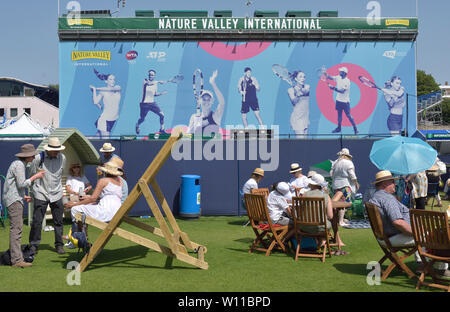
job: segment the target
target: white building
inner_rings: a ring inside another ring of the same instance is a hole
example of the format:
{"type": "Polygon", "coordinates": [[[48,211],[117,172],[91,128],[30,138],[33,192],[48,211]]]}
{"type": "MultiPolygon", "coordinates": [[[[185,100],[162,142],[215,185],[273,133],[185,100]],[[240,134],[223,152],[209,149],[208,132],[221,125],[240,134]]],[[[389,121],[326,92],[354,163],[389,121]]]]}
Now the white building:
{"type": "Polygon", "coordinates": [[[55,128],[59,128],[59,110],[58,106],[59,96],[57,90],[44,86],[33,84],[14,78],[4,77],[0,77],[0,124],[3,120],[18,119],[23,113],[27,113],[34,120],[38,122],[43,127],[47,127],[51,126],[55,128]]]}
{"type": "Polygon", "coordinates": [[[442,92],[442,96],[445,100],[445,98],[450,98],[450,85],[449,87],[448,82],[446,82],[445,85],[443,85],[439,86],[442,92]]]}

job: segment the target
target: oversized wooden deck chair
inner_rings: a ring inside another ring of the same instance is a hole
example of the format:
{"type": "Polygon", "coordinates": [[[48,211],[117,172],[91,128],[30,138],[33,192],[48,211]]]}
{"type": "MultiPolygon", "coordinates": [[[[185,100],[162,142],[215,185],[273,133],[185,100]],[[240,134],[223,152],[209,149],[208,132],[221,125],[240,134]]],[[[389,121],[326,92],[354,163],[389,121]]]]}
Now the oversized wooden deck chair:
{"type": "Polygon", "coordinates": [[[288,251],[284,243],[284,238],[288,231],[288,226],[273,224],[270,218],[267,206],[267,200],[264,194],[244,194],[244,197],[251,226],[256,236],[250,247],[249,254],[255,250],[266,252],[265,256],[269,256],[274,248],[280,249],[286,253],[289,252],[288,251]]]}
{"type": "Polygon", "coordinates": [[[377,262],[380,264],[380,268],[384,261],[388,259],[392,262],[387,269],[382,272],[381,280],[385,280],[389,275],[395,267],[396,267],[407,274],[409,278],[413,278],[418,277],[404,264],[404,260],[413,254],[417,250],[416,246],[406,247],[395,247],[391,244],[388,236],[384,233],[382,221],[380,214],[376,205],[366,202],[365,205],[369,221],[375,237],[380,247],[385,255],[377,262]],[[400,251],[404,255],[399,255],[400,251]]]}
{"type": "MultiPolygon", "coordinates": [[[[159,186],[156,180],[156,176],[160,169],[171,154],[171,150],[174,145],[183,135],[181,128],[176,128],[151,163],[114,216],[108,224],[87,216],[85,222],[90,225],[94,226],[103,230],[88,252],[80,262],[80,272],[83,272],[101,251],[113,235],[116,235],[153,250],[161,253],[167,256],[166,267],[171,267],[174,258],[202,269],[208,269],[208,264],[203,257],[207,251],[206,247],[191,241],[186,233],[181,231],[159,186]],[[156,228],[127,216],[142,194],[143,195],[160,227],[156,228]],[[145,230],[166,240],[168,246],[163,245],[149,239],[119,228],[122,222],[130,224],[140,229],[145,230]],[[171,231],[149,187],[150,185],[169,222],[173,231],[171,231]],[[187,248],[197,255],[197,258],[188,253],[187,248]]],[[[81,214],[76,214],[76,220],[81,221],[81,214]]]]}
{"type": "Polygon", "coordinates": [[[420,276],[416,286],[417,290],[422,285],[443,289],[450,292],[450,281],[438,277],[433,269],[433,264],[437,261],[446,263],[450,263],[450,232],[447,213],[443,212],[432,211],[411,209],[410,211],[412,232],[415,240],[418,251],[424,265],[424,269],[420,276]],[[432,277],[433,283],[427,282],[426,283],[425,278],[428,274],[432,277]]]}
{"type": "Polygon", "coordinates": [[[327,226],[327,218],[326,213],[325,198],[321,197],[292,197],[292,211],[294,223],[294,231],[297,242],[297,247],[295,253],[295,261],[297,261],[298,257],[308,257],[321,258],[322,262],[325,262],[325,257],[327,253],[331,259],[331,249],[329,228],[327,226]],[[326,241],[322,251],[301,251],[301,243],[302,237],[310,237],[321,240],[322,238],[326,241]],[[318,231],[307,231],[305,227],[315,228],[318,231]]]}

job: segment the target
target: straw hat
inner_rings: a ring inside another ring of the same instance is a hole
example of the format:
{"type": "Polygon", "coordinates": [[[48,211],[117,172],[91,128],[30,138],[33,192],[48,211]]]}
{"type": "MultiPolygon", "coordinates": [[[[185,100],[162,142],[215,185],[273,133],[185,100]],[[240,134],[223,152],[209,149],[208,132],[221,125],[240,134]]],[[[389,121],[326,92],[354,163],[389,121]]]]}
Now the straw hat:
{"type": "Polygon", "coordinates": [[[255,168],[254,172],[253,170],[253,174],[254,174],[264,177],[264,170],[260,168],[255,168]]]}
{"type": "Polygon", "coordinates": [[[111,152],[115,151],[115,148],[110,144],[112,143],[104,143],[101,149],[100,148],[100,152],[111,152]]]}
{"type": "Polygon", "coordinates": [[[301,171],[302,169],[298,163],[293,163],[292,165],[291,163],[290,169],[291,167],[290,173],[294,173],[298,171],[301,171]]]}
{"type": "Polygon", "coordinates": [[[308,178],[310,178],[314,175],[318,173],[317,172],[313,170],[310,170],[307,175],[308,178]]]}
{"type": "Polygon", "coordinates": [[[120,176],[123,174],[122,172],[118,170],[118,165],[115,163],[110,161],[101,166],[97,167],[102,171],[108,174],[116,176],[120,176]]]}
{"type": "Polygon", "coordinates": [[[119,169],[123,169],[124,163],[124,161],[118,157],[114,157],[109,161],[116,164],[119,169]]]}
{"type": "Polygon", "coordinates": [[[44,150],[49,151],[61,151],[65,149],[65,146],[61,145],[61,144],[58,137],[49,137],[48,142],[49,143],[44,145],[44,150]]]}
{"type": "Polygon", "coordinates": [[[14,155],[17,157],[29,157],[34,156],[39,153],[35,150],[35,147],[31,144],[25,144],[21,146],[21,152],[14,155]]]}
{"type": "Polygon", "coordinates": [[[382,170],[377,173],[375,177],[375,182],[372,183],[375,184],[375,185],[381,182],[389,180],[395,180],[400,178],[398,177],[393,177],[390,171],[388,170],[382,170]]]}
{"type": "Polygon", "coordinates": [[[426,170],[429,171],[438,171],[439,170],[439,166],[436,164],[435,164],[430,168],[426,170]]]}
{"type": "Polygon", "coordinates": [[[282,194],[285,198],[290,199],[292,198],[292,193],[290,192],[290,188],[288,184],[285,182],[281,182],[277,184],[276,188],[278,192],[282,194]]]}
{"type": "Polygon", "coordinates": [[[341,148],[343,149],[336,154],[339,156],[348,156],[352,158],[352,156],[349,151],[349,149],[345,148],[341,148]]]}

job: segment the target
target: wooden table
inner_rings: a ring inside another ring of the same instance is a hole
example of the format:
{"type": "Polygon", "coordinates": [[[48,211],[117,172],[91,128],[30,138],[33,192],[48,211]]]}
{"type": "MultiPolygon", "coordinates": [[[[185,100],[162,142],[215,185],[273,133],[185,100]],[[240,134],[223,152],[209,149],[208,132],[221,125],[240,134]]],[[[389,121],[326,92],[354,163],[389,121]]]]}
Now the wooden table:
{"type": "Polygon", "coordinates": [[[339,200],[340,201],[332,201],[332,207],[337,209],[348,208],[352,206],[352,202],[348,202],[339,200]]]}

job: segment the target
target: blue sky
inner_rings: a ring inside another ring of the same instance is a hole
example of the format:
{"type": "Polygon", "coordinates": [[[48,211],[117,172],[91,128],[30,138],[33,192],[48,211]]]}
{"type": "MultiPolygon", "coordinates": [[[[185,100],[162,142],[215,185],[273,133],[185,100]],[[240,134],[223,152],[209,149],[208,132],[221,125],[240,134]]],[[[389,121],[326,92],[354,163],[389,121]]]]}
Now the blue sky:
{"type": "MultiPolygon", "coordinates": [[[[58,37],[57,32],[58,0],[18,0],[10,1],[2,0],[0,15],[0,26],[2,30],[0,47],[0,77],[13,77],[37,84],[58,84],[58,37]]],[[[278,10],[283,17],[287,10],[310,10],[314,16],[321,10],[338,10],[340,17],[365,17],[369,12],[366,7],[369,0],[326,0],[314,1],[292,0],[252,0],[252,5],[246,5],[247,0],[231,0],[227,1],[209,0],[126,0],[126,6],[117,8],[117,0],[79,0],[82,10],[109,9],[118,17],[129,17],[134,16],[134,11],[139,9],[162,10],[176,9],[181,10],[208,10],[211,15],[214,10],[233,10],[233,16],[251,16],[254,10],[278,10]]],[[[438,83],[443,83],[450,80],[450,43],[448,30],[450,29],[450,0],[419,0],[416,8],[416,0],[379,0],[382,17],[416,17],[418,12],[419,22],[419,35],[417,39],[417,69],[421,69],[433,75],[438,83]]],[[[60,14],[66,13],[67,0],[60,0],[60,14]]]]}

